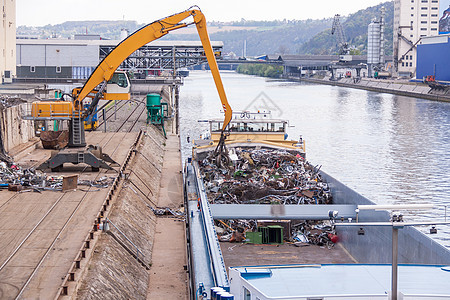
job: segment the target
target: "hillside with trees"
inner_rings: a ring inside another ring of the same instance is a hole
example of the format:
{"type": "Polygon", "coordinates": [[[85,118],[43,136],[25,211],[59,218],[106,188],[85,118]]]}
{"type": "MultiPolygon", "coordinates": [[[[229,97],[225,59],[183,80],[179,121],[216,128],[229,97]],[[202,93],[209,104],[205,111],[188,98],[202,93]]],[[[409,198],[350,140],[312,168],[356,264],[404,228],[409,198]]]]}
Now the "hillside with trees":
{"type": "MultiPolygon", "coordinates": [[[[284,20],[262,21],[243,20],[232,22],[223,22],[215,21],[208,23],[211,40],[224,41],[224,53],[232,53],[242,57],[245,42],[247,56],[254,56],[268,54],[338,54],[336,37],[331,34],[332,18],[317,20],[284,20]]],[[[37,36],[41,38],[70,38],[77,34],[98,34],[105,39],[119,39],[121,30],[126,28],[130,33],[145,25],[132,21],[68,21],[61,24],[38,27],[22,26],[17,27],[17,36],[26,35],[37,36]]],[[[355,54],[365,54],[367,46],[367,27],[373,19],[379,18],[381,6],[386,7],[386,28],[385,33],[387,54],[392,54],[393,0],[357,12],[348,16],[343,16],[341,21],[348,41],[355,49],[355,54]]],[[[162,38],[168,40],[198,40],[197,34],[175,31],[162,38]]]]}
{"type": "Polygon", "coordinates": [[[135,21],[67,21],[63,23],[55,25],[47,25],[38,27],[30,26],[19,26],[17,29],[17,36],[35,36],[42,39],[57,38],[71,38],[76,34],[99,34],[102,38],[109,39],[119,39],[121,30],[126,29],[131,33],[142,26],[135,21]]]}
{"type": "MultiPolygon", "coordinates": [[[[374,18],[379,19],[381,7],[384,6],[386,10],[385,27],[385,44],[386,54],[392,55],[393,43],[393,23],[394,7],[393,2],[386,2],[376,6],[361,10],[344,18],[343,22],[341,22],[349,44],[355,47],[358,52],[354,54],[367,54],[367,27],[374,18]]],[[[336,54],[338,50],[336,38],[331,33],[331,28],[330,28],[317,34],[299,48],[297,53],[306,54],[313,54],[317,55],[324,54],[336,54]]]]}

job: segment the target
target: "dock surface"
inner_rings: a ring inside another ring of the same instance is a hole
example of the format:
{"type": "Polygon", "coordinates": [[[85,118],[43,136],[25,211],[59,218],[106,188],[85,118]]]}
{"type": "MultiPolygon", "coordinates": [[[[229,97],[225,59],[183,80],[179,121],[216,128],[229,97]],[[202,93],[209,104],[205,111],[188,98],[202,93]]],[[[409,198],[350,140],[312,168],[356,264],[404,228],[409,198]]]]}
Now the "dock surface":
{"type": "MultiPolygon", "coordinates": [[[[147,299],[188,299],[188,294],[187,290],[188,282],[187,274],[184,268],[187,264],[186,259],[186,248],[185,225],[183,221],[173,218],[158,217],[156,225],[153,250],[152,253],[152,265],[150,269],[150,278],[147,299]]],[[[177,135],[168,135],[166,142],[158,202],[158,207],[168,207],[178,210],[183,205],[182,186],[181,161],[179,139],[177,135]]]]}
{"type": "MultiPolygon", "coordinates": [[[[77,189],[64,192],[58,191],[27,192],[23,193],[4,191],[0,192],[0,299],[13,299],[20,296],[25,299],[46,299],[55,298],[62,283],[92,227],[95,219],[100,210],[108,192],[108,188],[102,188],[83,186],[79,185],[77,189]]],[[[123,163],[129,150],[136,138],[137,133],[108,133],[94,132],[86,135],[87,143],[98,144],[103,147],[103,152],[107,153],[120,164],[123,163]]],[[[78,174],[80,180],[94,180],[105,176],[113,178],[117,176],[117,172],[102,170],[94,172],[84,165],[72,165],[66,164],[62,172],[54,173],[47,173],[47,175],[58,176],[78,174]]],[[[17,162],[22,167],[36,166],[50,155],[50,151],[39,148],[30,152],[17,162]]]]}

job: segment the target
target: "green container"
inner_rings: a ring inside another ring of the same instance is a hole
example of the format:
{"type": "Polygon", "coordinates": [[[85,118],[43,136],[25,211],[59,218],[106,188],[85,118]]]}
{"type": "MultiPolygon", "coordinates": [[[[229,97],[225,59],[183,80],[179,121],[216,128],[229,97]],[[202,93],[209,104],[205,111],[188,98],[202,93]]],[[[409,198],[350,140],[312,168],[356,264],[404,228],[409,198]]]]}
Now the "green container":
{"type": "Polygon", "coordinates": [[[272,226],[267,226],[268,230],[269,238],[269,244],[283,244],[283,227],[278,225],[270,225],[272,226]]]}
{"type": "Polygon", "coordinates": [[[147,107],[152,106],[157,106],[161,105],[161,95],[154,93],[150,94],[147,94],[146,101],[146,103],[147,107]]]}
{"type": "Polygon", "coordinates": [[[282,226],[274,225],[270,225],[272,226],[262,227],[258,227],[258,232],[260,232],[262,236],[262,243],[265,244],[283,244],[283,228],[282,226]]]}
{"type": "Polygon", "coordinates": [[[147,94],[146,100],[147,114],[147,123],[156,124],[161,124],[163,115],[162,117],[163,112],[161,104],[161,96],[158,94],[153,93],[151,94],[147,94]]]}
{"type": "Polygon", "coordinates": [[[262,244],[262,233],[260,232],[247,232],[245,233],[246,237],[246,242],[256,244],[262,244]]]}
{"type": "Polygon", "coordinates": [[[269,231],[267,227],[258,227],[258,232],[260,232],[262,236],[262,243],[264,244],[268,244],[269,242],[269,231]]]}

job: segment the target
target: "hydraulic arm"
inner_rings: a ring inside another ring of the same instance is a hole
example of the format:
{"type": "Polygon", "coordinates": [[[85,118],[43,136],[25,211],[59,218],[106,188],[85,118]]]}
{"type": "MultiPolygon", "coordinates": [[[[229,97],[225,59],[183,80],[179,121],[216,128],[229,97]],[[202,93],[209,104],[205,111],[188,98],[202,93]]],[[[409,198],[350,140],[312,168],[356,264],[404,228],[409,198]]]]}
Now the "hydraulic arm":
{"type": "Polygon", "coordinates": [[[78,148],[76,155],[67,150],[60,151],[57,155],[52,157],[39,167],[42,168],[51,168],[56,170],[66,162],[70,162],[76,164],[82,162],[90,164],[94,169],[98,169],[99,167],[108,168],[107,164],[102,161],[108,156],[99,149],[100,157],[97,156],[98,160],[92,163],[85,158],[90,157],[92,161],[96,160],[92,156],[92,151],[88,149],[83,151],[79,149],[86,146],[83,119],[87,116],[94,110],[102,96],[106,84],[113,76],[116,70],[125,59],[135,51],[146,44],[162,37],[171,31],[189,26],[195,24],[220,98],[225,114],[224,123],[222,129],[222,137],[217,149],[224,149],[224,142],[225,138],[224,131],[232,117],[232,111],[226,96],[213,50],[209,38],[207,31],[207,26],[205,17],[198,7],[191,7],[190,9],[156,21],[147,25],[130,35],[114,48],[99,64],[81,89],[74,89],[72,96],[74,98],[73,103],[73,113],[71,113],[69,132],[69,148],[78,148]],[[92,97],[92,93],[95,93],[89,110],[83,110],[83,100],[87,97],[92,97]],[[182,22],[189,17],[193,17],[193,22],[189,23],[182,22]],[[94,90],[98,85],[102,85],[99,91],[94,90]]]}
{"type": "Polygon", "coordinates": [[[225,114],[223,129],[224,131],[232,117],[232,111],[227,99],[219,72],[217,64],[207,31],[206,20],[203,13],[198,9],[190,9],[159,20],[149,24],[138,30],[117,45],[115,49],[109,53],[96,68],[74,100],[74,109],[78,110],[82,110],[82,101],[93,89],[104,81],[110,80],[115,71],[126,58],[139,48],[152,41],[160,38],[169,33],[170,31],[189,26],[195,24],[211,70],[213,77],[225,114]],[[182,23],[186,18],[193,16],[193,23],[182,23]]]}

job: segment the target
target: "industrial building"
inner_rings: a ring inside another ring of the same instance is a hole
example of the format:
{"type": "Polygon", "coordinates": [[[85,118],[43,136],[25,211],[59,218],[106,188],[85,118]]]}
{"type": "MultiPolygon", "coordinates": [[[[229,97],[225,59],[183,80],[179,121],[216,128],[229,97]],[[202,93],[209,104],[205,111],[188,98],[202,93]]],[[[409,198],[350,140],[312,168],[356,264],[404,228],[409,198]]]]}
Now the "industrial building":
{"type": "Polygon", "coordinates": [[[88,77],[92,72],[99,62],[99,48],[98,41],[92,40],[44,40],[22,39],[17,41],[17,78],[76,78],[83,79],[88,77]]]}
{"type": "Polygon", "coordinates": [[[417,48],[417,54],[418,58],[417,67],[417,80],[431,75],[435,76],[435,80],[442,81],[446,81],[450,82],[450,34],[422,38],[417,48]]]}
{"type": "MultiPolygon", "coordinates": [[[[80,34],[74,40],[62,39],[47,40],[23,39],[17,39],[17,78],[60,78],[83,79],[88,78],[100,61],[113,50],[120,40],[101,40],[96,36],[88,35],[85,40],[80,34]]],[[[200,41],[154,41],[136,51],[125,60],[119,68],[123,70],[130,70],[143,74],[150,71],[172,70],[197,64],[205,60],[203,49],[200,41]]],[[[221,53],[224,43],[220,41],[211,41],[213,49],[216,53],[221,53]]]]}
{"type": "Polygon", "coordinates": [[[417,45],[421,38],[438,35],[439,11],[439,0],[394,0],[394,26],[393,30],[394,40],[394,65],[398,72],[398,76],[403,77],[413,77],[416,75],[417,53],[417,45]]]}
{"type": "Polygon", "coordinates": [[[2,20],[0,23],[0,75],[2,79],[1,83],[8,83],[12,82],[12,78],[16,75],[16,0],[3,0],[2,3],[2,20]]]}

